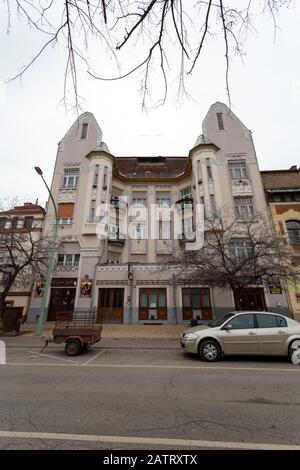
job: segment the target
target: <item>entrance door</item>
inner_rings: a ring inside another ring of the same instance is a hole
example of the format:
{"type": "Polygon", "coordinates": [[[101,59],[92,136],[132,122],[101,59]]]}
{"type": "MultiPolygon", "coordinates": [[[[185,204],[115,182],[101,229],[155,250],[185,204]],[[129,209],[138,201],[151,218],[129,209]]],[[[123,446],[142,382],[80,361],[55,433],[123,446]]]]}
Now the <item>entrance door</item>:
{"type": "Polygon", "coordinates": [[[139,320],[167,320],[167,303],[166,288],[141,288],[139,291],[139,320]]]}
{"type": "Polygon", "coordinates": [[[51,287],[51,294],[49,306],[48,313],[47,321],[56,321],[57,314],[61,316],[62,315],[68,319],[72,319],[73,317],[75,298],[76,292],[76,288],[55,288],[51,287]]]}
{"type": "Polygon", "coordinates": [[[257,287],[259,288],[247,288],[235,291],[234,294],[236,309],[245,311],[249,310],[256,311],[265,311],[265,300],[264,295],[263,288],[257,287]]]}
{"type": "Polygon", "coordinates": [[[97,321],[100,323],[123,323],[123,315],[124,293],[124,288],[99,288],[98,305],[98,314],[97,321]]]}
{"type": "Polygon", "coordinates": [[[183,316],[183,320],[190,320],[194,319],[201,320],[208,320],[212,319],[212,311],[210,297],[210,292],[209,288],[182,288],[182,300],[183,308],[182,306],[183,316]]]}

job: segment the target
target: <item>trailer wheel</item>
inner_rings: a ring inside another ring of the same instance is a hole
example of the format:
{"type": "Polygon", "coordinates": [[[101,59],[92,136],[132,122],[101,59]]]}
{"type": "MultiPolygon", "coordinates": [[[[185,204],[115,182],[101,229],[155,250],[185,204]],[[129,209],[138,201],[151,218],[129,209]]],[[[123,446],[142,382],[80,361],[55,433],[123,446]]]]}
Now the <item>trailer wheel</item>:
{"type": "Polygon", "coordinates": [[[67,341],[65,347],[65,351],[66,355],[70,356],[74,356],[78,355],[81,351],[82,348],[81,345],[80,341],[77,339],[71,339],[67,341]]]}

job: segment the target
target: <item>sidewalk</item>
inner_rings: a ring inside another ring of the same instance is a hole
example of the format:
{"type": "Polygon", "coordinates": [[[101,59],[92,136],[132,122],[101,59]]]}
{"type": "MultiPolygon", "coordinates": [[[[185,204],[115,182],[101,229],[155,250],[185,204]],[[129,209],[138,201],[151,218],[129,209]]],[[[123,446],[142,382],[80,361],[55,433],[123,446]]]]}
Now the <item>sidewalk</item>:
{"type": "MultiPolygon", "coordinates": [[[[102,337],[101,341],[93,346],[93,348],[116,348],[125,349],[129,348],[144,349],[176,349],[180,347],[179,340],[180,334],[189,327],[185,325],[125,325],[103,324],[102,337]]],[[[2,336],[1,339],[5,341],[7,347],[24,347],[41,348],[42,341],[40,337],[33,336],[35,329],[34,325],[22,325],[20,335],[16,336],[2,336]]],[[[47,324],[43,330],[42,335],[50,336],[52,332],[53,324],[47,324]]],[[[62,348],[62,345],[57,345],[54,343],[50,343],[51,347],[55,347],[62,348]]]]}

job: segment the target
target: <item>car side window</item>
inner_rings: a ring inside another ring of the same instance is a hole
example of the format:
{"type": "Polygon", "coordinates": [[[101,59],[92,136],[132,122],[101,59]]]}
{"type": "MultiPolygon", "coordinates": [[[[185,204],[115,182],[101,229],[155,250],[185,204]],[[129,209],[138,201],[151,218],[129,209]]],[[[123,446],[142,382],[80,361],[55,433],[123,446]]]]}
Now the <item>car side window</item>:
{"type": "Polygon", "coordinates": [[[280,316],[276,316],[277,323],[278,327],[287,327],[287,323],[286,319],[280,316]]]}
{"type": "Polygon", "coordinates": [[[234,317],[233,319],[229,320],[227,324],[228,324],[232,325],[232,329],[250,329],[255,327],[254,324],[254,315],[252,314],[245,314],[234,317]]]}
{"type": "Polygon", "coordinates": [[[258,328],[278,328],[277,320],[275,315],[267,315],[259,314],[261,315],[257,315],[257,320],[258,328]]]}

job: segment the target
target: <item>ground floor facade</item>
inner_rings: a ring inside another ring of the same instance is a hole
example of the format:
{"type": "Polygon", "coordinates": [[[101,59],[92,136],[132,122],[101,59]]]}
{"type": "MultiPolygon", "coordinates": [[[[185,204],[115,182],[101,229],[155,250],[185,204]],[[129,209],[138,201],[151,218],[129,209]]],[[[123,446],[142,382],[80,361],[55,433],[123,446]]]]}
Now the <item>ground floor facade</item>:
{"type": "MultiPolygon", "coordinates": [[[[47,299],[47,321],[55,321],[59,316],[72,317],[74,313],[87,312],[92,312],[99,323],[138,324],[190,324],[193,319],[202,324],[219,317],[228,311],[237,309],[242,310],[268,310],[290,315],[284,289],[273,291],[263,286],[250,287],[242,292],[234,293],[229,289],[221,289],[196,283],[192,284],[177,280],[176,267],[150,264],[129,263],[125,264],[114,264],[98,265],[89,273],[87,267],[80,266],[75,269],[54,271],[47,299]]],[[[38,320],[42,299],[42,291],[35,289],[32,295],[27,317],[28,323],[34,323],[38,320]]]]}

